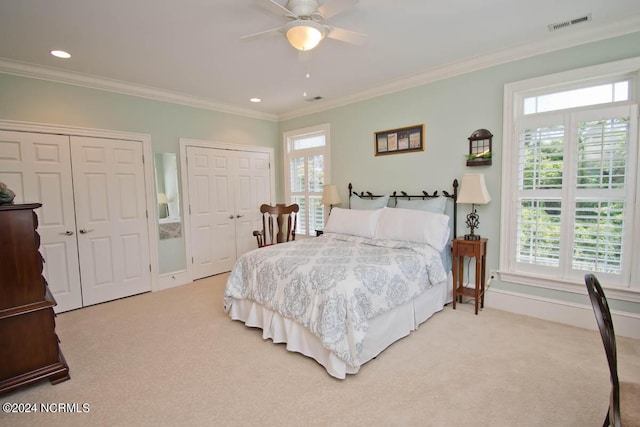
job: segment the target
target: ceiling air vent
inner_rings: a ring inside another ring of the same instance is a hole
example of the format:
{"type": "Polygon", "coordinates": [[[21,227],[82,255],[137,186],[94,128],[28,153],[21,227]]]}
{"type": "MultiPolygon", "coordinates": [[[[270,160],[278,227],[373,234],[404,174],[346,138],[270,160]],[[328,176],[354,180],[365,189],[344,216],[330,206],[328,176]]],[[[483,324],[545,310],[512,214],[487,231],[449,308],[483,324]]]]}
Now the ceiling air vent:
{"type": "Polygon", "coordinates": [[[565,21],[553,24],[549,24],[548,27],[549,31],[553,31],[589,21],[591,21],[592,17],[590,13],[580,17],[565,21]]]}

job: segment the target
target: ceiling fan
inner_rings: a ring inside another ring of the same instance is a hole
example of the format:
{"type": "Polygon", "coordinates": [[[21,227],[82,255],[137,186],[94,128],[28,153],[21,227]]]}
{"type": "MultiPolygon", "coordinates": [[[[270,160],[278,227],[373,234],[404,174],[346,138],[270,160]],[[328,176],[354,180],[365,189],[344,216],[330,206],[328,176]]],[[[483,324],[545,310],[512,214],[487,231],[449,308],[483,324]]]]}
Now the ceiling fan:
{"type": "Polygon", "coordinates": [[[274,12],[285,17],[289,22],[280,27],[244,36],[240,39],[248,39],[276,32],[284,33],[290,44],[295,48],[301,51],[307,51],[314,48],[326,37],[348,43],[360,45],[366,43],[367,35],[328,25],[326,20],[357,4],[359,0],[327,0],[321,6],[317,0],[288,0],[286,7],[273,0],[265,0],[262,4],[274,12]]]}

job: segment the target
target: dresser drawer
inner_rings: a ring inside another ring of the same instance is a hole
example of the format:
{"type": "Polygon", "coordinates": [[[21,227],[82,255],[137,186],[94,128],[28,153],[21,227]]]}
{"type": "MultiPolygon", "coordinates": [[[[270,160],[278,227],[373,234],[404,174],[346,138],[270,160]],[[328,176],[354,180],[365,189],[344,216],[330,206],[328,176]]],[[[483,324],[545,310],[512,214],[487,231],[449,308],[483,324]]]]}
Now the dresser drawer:
{"type": "Polygon", "coordinates": [[[458,242],[457,245],[457,255],[460,256],[465,256],[472,257],[476,255],[476,250],[477,244],[471,243],[462,242],[458,242]]]}
{"type": "Polygon", "coordinates": [[[55,325],[53,308],[46,308],[22,314],[16,315],[3,319],[0,323],[0,359],[2,363],[0,367],[0,381],[54,364],[58,361],[58,342],[54,329],[55,325]]]}

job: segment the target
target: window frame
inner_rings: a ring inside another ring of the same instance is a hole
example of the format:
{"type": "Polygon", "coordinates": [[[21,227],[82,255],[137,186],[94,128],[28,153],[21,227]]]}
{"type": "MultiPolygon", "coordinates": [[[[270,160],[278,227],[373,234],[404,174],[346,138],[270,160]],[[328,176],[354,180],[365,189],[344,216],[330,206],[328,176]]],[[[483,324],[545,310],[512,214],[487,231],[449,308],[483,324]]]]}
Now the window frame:
{"type": "MultiPolygon", "coordinates": [[[[596,108],[604,110],[618,106],[631,106],[631,111],[635,116],[637,141],[630,141],[630,150],[633,160],[628,171],[631,199],[624,202],[632,206],[636,206],[630,219],[632,223],[624,226],[634,236],[640,235],[640,188],[640,133],[637,129],[640,73],[640,57],[629,59],[506,84],[504,88],[503,133],[504,137],[502,167],[500,263],[499,270],[502,281],[575,293],[584,294],[584,282],[583,278],[569,277],[560,278],[549,274],[542,268],[521,269],[516,265],[517,215],[515,207],[518,184],[517,179],[519,140],[519,128],[529,127],[529,123],[522,127],[522,121],[542,123],[559,123],[552,118],[562,116],[576,117],[596,108]],[[623,78],[629,79],[629,100],[583,107],[524,115],[524,99],[533,96],[574,89],[582,87],[617,81],[623,78]]],[[[605,280],[602,285],[608,289],[607,295],[616,299],[640,303],[640,267],[636,261],[640,256],[640,245],[632,244],[627,246],[630,253],[624,254],[626,260],[630,263],[628,284],[621,285],[605,280]]],[[[575,188],[567,188],[563,185],[562,193],[575,192],[575,188]]],[[[571,128],[573,123],[561,122],[569,128],[568,135],[575,131],[571,128]]],[[[572,161],[571,153],[565,153],[565,161],[572,161]]],[[[561,229],[561,234],[571,232],[570,228],[561,229]]],[[[575,148],[573,140],[570,147],[575,148]]],[[[563,194],[563,201],[567,200],[563,194]]]]}
{"type": "MultiPolygon", "coordinates": [[[[323,154],[323,165],[324,185],[331,183],[330,152],[330,127],[329,123],[322,124],[288,131],[283,133],[283,171],[285,200],[289,203],[292,203],[291,176],[290,162],[293,157],[299,157],[301,153],[306,158],[314,155],[323,154]],[[314,135],[324,135],[326,144],[322,147],[316,147],[297,150],[291,150],[294,140],[304,137],[316,136],[314,135]]],[[[306,216],[304,223],[306,224],[307,230],[296,231],[297,235],[315,236],[315,230],[308,229],[310,224],[309,217],[309,210],[308,208],[303,211],[306,216]]],[[[328,211],[325,208],[324,216],[325,222],[328,211]]],[[[305,190],[305,197],[309,197],[309,192],[305,190]]],[[[298,227],[300,227],[300,221],[298,221],[298,227]]],[[[322,196],[322,191],[318,194],[322,196]]]]}

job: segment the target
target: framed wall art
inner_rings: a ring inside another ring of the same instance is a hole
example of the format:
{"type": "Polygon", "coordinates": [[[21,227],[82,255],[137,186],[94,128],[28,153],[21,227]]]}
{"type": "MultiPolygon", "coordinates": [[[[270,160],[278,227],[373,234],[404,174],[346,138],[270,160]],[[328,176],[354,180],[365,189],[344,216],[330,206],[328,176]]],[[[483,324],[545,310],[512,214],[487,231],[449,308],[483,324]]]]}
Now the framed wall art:
{"type": "Polygon", "coordinates": [[[424,150],[423,136],[424,124],[413,126],[377,132],[374,133],[374,152],[376,156],[381,155],[420,151],[424,150]]]}
{"type": "Polygon", "coordinates": [[[479,129],[474,131],[468,139],[469,141],[469,153],[467,156],[467,166],[473,166],[492,165],[492,133],[486,129],[479,129]]]}

